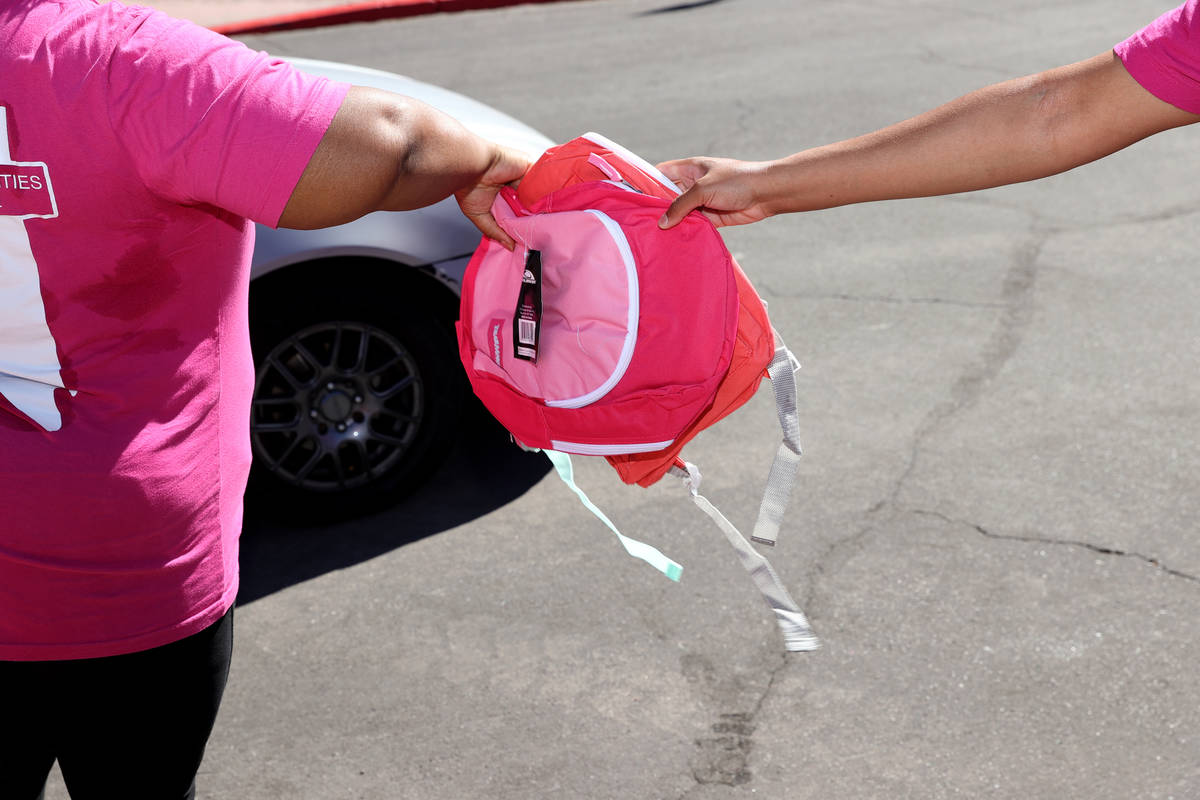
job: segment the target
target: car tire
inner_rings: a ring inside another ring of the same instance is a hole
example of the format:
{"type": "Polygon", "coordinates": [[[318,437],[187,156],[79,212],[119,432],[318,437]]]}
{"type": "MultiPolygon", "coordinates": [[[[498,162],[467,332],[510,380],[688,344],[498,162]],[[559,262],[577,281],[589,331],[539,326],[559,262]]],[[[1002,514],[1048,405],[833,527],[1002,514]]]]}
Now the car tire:
{"type": "Polygon", "coordinates": [[[325,279],[309,280],[315,271],[290,268],[257,281],[251,296],[251,336],[257,374],[250,422],[254,463],[247,497],[252,509],[279,518],[320,523],[359,516],[393,504],[428,479],[452,446],[469,389],[459,362],[452,327],[455,299],[448,290],[428,278],[390,275],[386,290],[364,291],[363,286],[379,286],[378,268],[356,271],[353,265],[326,262],[319,271],[325,279]],[[330,274],[345,288],[330,290],[330,274]]]}

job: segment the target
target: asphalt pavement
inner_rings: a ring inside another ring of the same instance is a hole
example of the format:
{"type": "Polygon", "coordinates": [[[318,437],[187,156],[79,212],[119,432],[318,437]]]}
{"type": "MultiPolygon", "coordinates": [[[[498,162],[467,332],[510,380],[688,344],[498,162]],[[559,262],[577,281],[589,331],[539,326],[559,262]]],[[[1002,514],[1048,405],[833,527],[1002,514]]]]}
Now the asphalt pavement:
{"type": "MultiPolygon", "coordinates": [[[[233,675],[199,781],[199,797],[220,800],[380,798],[390,800],[644,800],[815,799],[1194,800],[1200,797],[1200,500],[1200,317],[1198,129],[1167,132],[1089,167],[1039,182],[963,196],[877,204],[786,217],[724,232],[726,240],[768,302],[774,323],[799,357],[803,458],[797,496],[772,560],[825,643],[817,653],[785,654],[771,618],[721,537],[670,482],[644,490],[622,486],[604,463],[579,463],[580,482],[622,527],[685,565],[679,585],[630,558],[533,455],[516,452],[485,419],[465,419],[461,448],[423,491],[375,517],[321,529],[293,528],[264,517],[247,523],[233,675]]],[[[764,159],[878,128],[984,84],[1099,54],[1165,9],[1157,0],[1017,0],[1001,7],[962,0],[803,3],[792,0],[581,0],[245,36],[248,45],[285,55],[342,60],[408,74],[480,98],[561,140],[595,129],[654,161],[696,153],[764,159]]],[[[742,525],[751,520],[778,434],[766,390],[733,418],[705,433],[687,452],[706,472],[706,493],[742,525]]]]}

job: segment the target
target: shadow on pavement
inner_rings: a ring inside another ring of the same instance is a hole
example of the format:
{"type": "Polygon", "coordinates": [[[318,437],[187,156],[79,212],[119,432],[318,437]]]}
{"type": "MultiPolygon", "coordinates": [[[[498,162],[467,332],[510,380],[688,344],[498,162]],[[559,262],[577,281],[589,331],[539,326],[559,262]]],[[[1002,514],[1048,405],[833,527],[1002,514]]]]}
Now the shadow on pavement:
{"type": "Polygon", "coordinates": [[[689,10],[722,2],[722,0],[692,0],[689,2],[683,2],[642,12],[637,16],[648,16],[689,10]]]}
{"type": "Polygon", "coordinates": [[[367,517],[327,525],[305,526],[272,519],[265,510],[248,508],[241,543],[241,581],[238,602],[240,606],[330,571],[348,567],[420,539],[470,521],[514,501],[544,477],[551,467],[543,454],[523,452],[511,442],[509,434],[476,403],[464,415],[463,435],[440,469],[424,485],[392,507],[367,517]]]}

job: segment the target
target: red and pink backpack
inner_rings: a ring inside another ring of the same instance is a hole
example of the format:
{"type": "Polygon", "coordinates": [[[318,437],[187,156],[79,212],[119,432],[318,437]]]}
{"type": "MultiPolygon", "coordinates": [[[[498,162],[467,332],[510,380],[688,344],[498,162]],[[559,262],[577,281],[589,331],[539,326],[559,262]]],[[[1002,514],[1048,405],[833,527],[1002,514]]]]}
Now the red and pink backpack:
{"type": "Polygon", "coordinates": [[[545,450],[562,478],[633,554],[678,581],[682,568],[654,548],[622,535],[576,486],[568,453],[605,457],[625,482],[649,486],[669,472],[684,479],[694,500],[722,529],[774,612],[789,650],[810,650],[820,646],[805,617],[765,558],[699,493],[700,471],[679,457],[687,441],[749,400],[764,377],[772,378],[784,437],[772,466],[752,540],[773,547],[790,496],[800,454],[794,371],[799,366],[772,328],[764,304],[710,222],[696,212],[665,232],[656,224],[679,189],[645,160],[598,134],[590,133],[545,152],[515,189],[504,188],[492,207],[498,223],[519,245],[512,251],[485,237],[472,258],[464,278],[458,334],[461,358],[475,393],[522,447],[545,450]]]}

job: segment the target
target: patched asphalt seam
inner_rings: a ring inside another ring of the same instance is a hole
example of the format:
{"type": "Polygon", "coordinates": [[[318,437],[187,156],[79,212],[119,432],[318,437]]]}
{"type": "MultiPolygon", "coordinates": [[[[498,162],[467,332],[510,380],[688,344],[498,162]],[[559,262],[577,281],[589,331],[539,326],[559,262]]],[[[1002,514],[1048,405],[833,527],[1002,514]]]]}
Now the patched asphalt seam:
{"type": "Polygon", "coordinates": [[[758,717],[788,661],[787,656],[781,656],[776,666],[770,671],[767,683],[749,711],[730,711],[719,713],[716,722],[711,724],[708,734],[694,739],[697,751],[691,762],[690,771],[695,784],[676,799],[685,800],[701,787],[710,785],[741,786],[749,783],[754,779],[748,763],[755,744],[753,736],[758,724],[758,717]]]}

